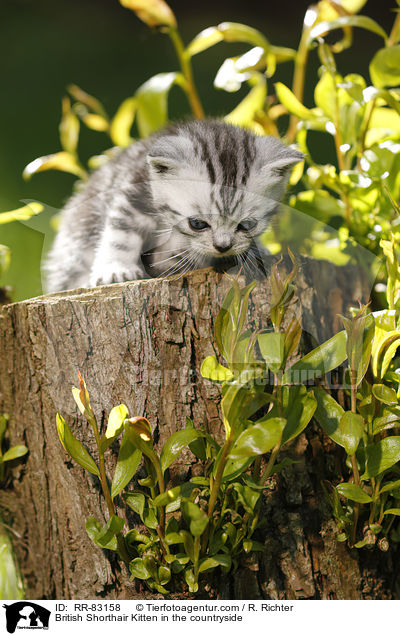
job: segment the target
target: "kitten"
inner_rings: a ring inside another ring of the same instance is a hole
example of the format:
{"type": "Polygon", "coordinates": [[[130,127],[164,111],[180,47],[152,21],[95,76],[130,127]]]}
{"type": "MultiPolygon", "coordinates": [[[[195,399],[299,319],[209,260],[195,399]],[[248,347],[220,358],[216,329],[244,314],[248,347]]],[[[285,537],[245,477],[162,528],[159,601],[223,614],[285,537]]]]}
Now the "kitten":
{"type": "Polygon", "coordinates": [[[269,226],[283,196],[292,166],[302,160],[302,154],[286,146],[274,137],[259,137],[248,131],[219,121],[206,120],[187,122],[170,126],[130,146],[93,173],[83,190],[72,197],[64,208],[58,233],[47,262],[47,290],[51,292],[80,287],[90,287],[128,280],[147,278],[143,260],[152,276],[166,275],[212,265],[226,259],[244,264],[246,257],[251,264],[257,251],[256,240],[269,226]]]}

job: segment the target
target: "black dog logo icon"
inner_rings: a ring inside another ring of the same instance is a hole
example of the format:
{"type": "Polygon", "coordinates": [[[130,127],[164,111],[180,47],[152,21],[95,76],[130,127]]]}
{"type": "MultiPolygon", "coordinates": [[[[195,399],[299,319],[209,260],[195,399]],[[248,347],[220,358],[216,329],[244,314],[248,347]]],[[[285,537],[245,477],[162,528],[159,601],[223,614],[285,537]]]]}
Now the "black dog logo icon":
{"type": "Polygon", "coordinates": [[[51,612],[36,603],[20,601],[9,605],[4,604],[3,606],[6,610],[6,625],[7,631],[11,634],[15,633],[16,628],[31,629],[48,629],[49,619],[51,612]]]}

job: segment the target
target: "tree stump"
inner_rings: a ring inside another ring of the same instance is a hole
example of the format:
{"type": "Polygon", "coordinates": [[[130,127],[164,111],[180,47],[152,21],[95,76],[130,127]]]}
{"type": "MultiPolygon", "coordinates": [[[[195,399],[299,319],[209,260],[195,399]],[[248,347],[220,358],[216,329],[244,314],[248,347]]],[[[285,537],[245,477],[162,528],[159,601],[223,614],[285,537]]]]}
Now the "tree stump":
{"type": "MultiPolygon", "coordinates": [[[[72,397],[71,386],[77,383],[78,368],[85,378],[97,418],[103,427],[110,409],[123,401],[132,415],[143,415],[153,424],[158,444],[185,425],[186,416],[193,418],[196,426],[205,425],[214,434],[221,434],[219,414],[220,387],[199,377],[202,359],[216,351],[213,335],[214,321],[231,280],[226,275],[203,269],[178,279],[148,280],[55,294],[4,306],[0,310],[0,411],[11,414],[10,443],[25,443],[30,450],[26,460],[15,467],[9,485],[0,491],[0,511],[6,523],[14,529],[14,544],[30,599],[151,598],[147,589],[130,580],[128,571],[112,552],[99,550],[87,537],[84,526],[87,516],[93,516],[102,522],[108,518],[96,479],[69,459],[58,439],[55,423],[56,411],[61,412],[76,436],[94,453],[94,441],[85,420],[79,414],[72,397]]],[[[238,572],[198,595],[223,598],[314,599],[392,598],[390,554],[358,553],[335,541],[335,527],[320,488],[321,479],[340,477],[343,455],[313,424],[297,440],[292,452],[301,461],[280,473],[266,503],[267,525],[265,554],[242,564],[238,572]]],[[[357,268],[336,268],[328,262],[304,261],[297,277],[298,301],[296,308],[307,336],[304,347],[316,346],[341,328],[336,313],[343,313],[360,298],[367,301],[370,289],[357,268]]],[[[270,291],[268,277],[252,292],[248,323],[255,328],[267,327],[270,291]]],[[[185,478],[194,459],[189,451],[171,469],[171,479],[185,478]]],[[[122,501],[117,514],[126,515],[122,501]]]]}

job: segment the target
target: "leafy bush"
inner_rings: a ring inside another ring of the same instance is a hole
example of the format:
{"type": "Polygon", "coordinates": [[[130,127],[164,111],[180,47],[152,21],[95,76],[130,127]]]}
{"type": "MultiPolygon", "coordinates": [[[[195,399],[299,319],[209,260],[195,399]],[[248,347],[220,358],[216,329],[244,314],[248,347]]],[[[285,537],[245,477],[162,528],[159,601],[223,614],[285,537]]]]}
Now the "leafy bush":
{"type": "MultiPolygon", "coordinates": [[[[249,50],[242,55],[226,59],[216,74],[214,87],[234,94],[243,86],[249,86],[249,93],[224,117],[225,121],[250,128],[258,134],[283,135],[288,143],[296,143],[306,156],[304,164],[298,164],[290,182],[296,189],[278,223],[263,237],[271,252],[276,252],[288,246],[316,258],[330,259],[338,265],[367,260],[370,267],[371,259],[359,246],[381,257],[380,239],[399,238],[398,201],[400,197],[400,94],[399,90],[400,22],[398,9],[390,35],[370,17],[358,14],[367,0],[345,0],[339,3],[323,0],[309,7],[306,12],[297,50],[274,44],[258,30],[243,24],[227,22],[204,29],[185,47],[180,36],[175,16],[163,0],[146,1],[120,0],[123,6],[134,11],[150,27],[157,28],[169,36],[177,54],[180,70],[156,74],[122,103],[113,117],[109,117],[99,101],[74,85],[68,87],[69,96],[64,98],[60,128],[61,151],[35,160],[24,170],[27,178],[39,171],[51,169],[65,170],[84,180],[89,175],[78,156],[79,131],[81,123],[93,130],[107,133],[113,145],[124,147],[133,142],[132,129],[142,138],[164,126],[168,120],[168,93],[174,85],[185,92],[192,115],[201,119],[205,112],[196,88],[191,65],[192,58],[223,42],[249,44],[249,50]],[[343,76],[336,60],[340,52],[352,45],[354,27],[369,30],[381,38],[382,46],[372,53],[369,68],[370,79],[364,78],[355,71],[343,76]],[[336,164],[320,163],[314,158],[311,141],[314,134],[326,139],[327,147],[335,147],[336,164]],[[282,63],[293,65],[293,80],[291,88],[278,80],[282,63]],[[321,64],[317,77],[307,76],[307,65],[311,55],[317,55],[321,64]],[[303,103],[305,81],[314,84],[314,106],[303,103]],[[342,32],[342,39],[331,44],[332,33],[342,32]]],[[[112,155],[112,148],[89,160],[88,168],[95,168],[112,155]]]]}
{"type": "MultiPolygon", "coordinates": [[[[220,566],[224,572],[237,568],[242,554],[265,549],[253,536],[262,519],[263,489],[270,487],[269,477],[294,462],[285,452],[289,443],[303,432],[314,416],[328,436],[345,450],[350,471],[349,482],[323,485],[338,525],[337,539],[357,548],[374,545],[379,534],[378,547],[386,552],[390,540],[400,541],[400,534],[391,526],[399,515],[400,483],[397,464],[400,459],[400,436],[389,434],[399,425],[400,372],[394,368],[394,359],[400,336],[395,311],[391,309],[369,314],[364,306],[350,318],[342,317],[345,329],[299,359],[298,351],[302,329],[294,310],[296,263],[283,280],[277,263],[272,267],[270,319],[273,329],[267,333],[245,330],[249,299],[255,283],[242,288],[235,280],[223,303],[215,324],[215,339],[224,366],[215,355],[207,357],[200,368],[203,377],[221,384],[221,411],[225,438],[222,446],[206,430],[198,430],[188,417],[185,429],[178,431],[166,440],[160,453],[154,448],[151,424],[143,417],[128,418],[128,408],[122,404],[111,410],[105,435],[100,435],[84,381],[80,378],[80,389],[74,388],[73,395],[81,412],[93,428],[99,456],[98,465],[75,437],[62,417],[57,415],[58,432],[65,449],[79,464],[99,478],[111,517],[104,527],[93,517],[86,521],[88,536],[100,547],[115,550],[129,565],[133,578],[143,579],[151,589],[166,594],[181,589],[184,580],[190,592],[197,592],[199,575],[220,566]],[[166,488],[167,469],[187,446],[202,465],[202,473],[170,489],[166,488]],[[123,536],[124,520],[116,515],[113,500],[131,482],[143,458],[147,475],[138,481],[139,487],[122,494],[123,501],[138,514],[145,529],[132,528],[123,536]],[[344,371],[343,386],[349,395],[349,408],[343,408],[323,386],[324,375],[341,366],[347,359],[349,367],[344,371]],[[110,492],[105,471],[104,454],[114,440],[123,434],[110,492]]],[[[395,266],[397,286],[400,279],[398,261],[389,265],[393,275],[395,266]]]]}
{"type": "MultiPolygon", "coordinates": [[[[7,532],[7,527],[0,518],[0,598],[4,600],[15,599],[23,599],[25,596],[23,583],[16,560],[14,556],[11,542],[7,532]]],[[[0,488],[6,480],[6,470],[12,462],[26,455],[28,449],[23,445],[14,446],[5,450],[3,448],[4,440],[8,425],[9,418],[8,414],[0,414],[0,488]]]]}

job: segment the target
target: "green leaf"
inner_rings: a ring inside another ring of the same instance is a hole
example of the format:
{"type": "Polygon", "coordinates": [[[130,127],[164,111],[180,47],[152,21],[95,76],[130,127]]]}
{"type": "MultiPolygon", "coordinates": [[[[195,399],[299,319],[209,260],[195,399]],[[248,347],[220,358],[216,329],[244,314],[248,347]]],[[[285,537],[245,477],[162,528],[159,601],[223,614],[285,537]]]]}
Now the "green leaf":
{"type": "Polygon", "coordinates": [[[342,483],[335,487],[339,494],[353,501],[361,503],[368,503],[372,502],[372,498],[359,486],[349,483],[342,483]]]}
{"type": "Polygon", "coordinates": [[[397,393],[394,389],[383,384],[374,384],[372,387],[372,392],[375,398],[381,402],[388,405],[398,405],[397,393]]]}
{"type": "MultiPolygon", "coordinates": [[[[189,449],[196,457],[202,461],[207,461],[207,448],[205,440],[205,433],[203,437],[199,437],[189,444],[189,449]]],[[[186,416],[186,428],[194,429],[194,425],[192,419],[186,416]]]]}
{"type": "Polygon", "coordinates": [[[285,334],[277,332],[272,332],[270,333],[260,334],[257,338],[261,353],[266,363],[267,367],[276,372],[282,365],[284,357],[285,334]]]}
{"type": "Polygon", "coordinates": [[[138,469],[142,456],[141,451],[134,446],[125,431],[122,439],[116,466],[112,481],[111,492],[112,499],[114,499],[125,487],[131,480],[138,469]]]}
{"type": "Polygon", "coordinates": [[[26,180],[30,179],[32,175],[45,170],[57,170],[73,174],[83,179],[87,179],[88,175],[75,156],[65,151],[60,151],[60,152],[41,157],[38,158],[28,164],[23,172],[23,176],[26,180]]]}
{"type": "Polygon", "coordinates": [[[101,116],[97,114],[91,113],[85,113],[87,114],[82,113],[80,116],[83,122],[89,129],[94,130],[100,132],[106,132],[109,128],[109,124],[108,120],[101,116]]]}
{"type": "Polygon", "coordinates": [[[147,568],[142,558],[135,558],[130,562],[129,567],[131,573],[133,577],[143,580],[147,580],[151,578],[151,574],[147,568]]]}
{"type": "Polygon", "coordinates": [[[380,25],[370,18],[366,16],[343,16],[331,21],[322,21],[312,28],[310,34],[310,39],[316,39],[335,29],[349,27],[359,27],[371,31],[380,36],[385,40],[387,39],[387,35],[380,25]]]}
{"type": "Polygon", "coordinates": [[[347,338],[346,333],[344,329],[296,362],[287,370],[282,379],[282,384],[289,384],[300,381],[304,382],[327,373],[342,364],[347,358],[346,346],[347,338]]]}
{"type": "Polygon", "coordinates": [[[167,567],[163,565],[160,565],[158,569],[158,579],[161,585],[165,585],[170,581],[171,577],[171,570],[167,567]]]}
{"type": "Polygon", "coordinates": [[[134,121],[137,108],[137,101],[136,97],[130,97],[123,101],[120,105],[110,125],[110,137],[114,144],[123,147],[127,147],[134,141],[130,134],[131,129],[134,121]]]}
{"type": "Polygon", "coordinates": [[[218,363],[216,356],[207,356],[203,362],[200,370],[202,377],[214,381],[219,382],[223,382],[231,380],[233,376],[232,372],[227,368],[218,363]]]}
{"type": "Polygon", "coordinates": [[[235,483],[233,485],[234,490],[236,493],[238,500],[241,504],[246,512],[253,516],[254,516],[256,505],[260,501],[261,493],[259,490],[255,490],[245,484],[235,483]]]}
{"type": "Polygon", "coordinates": [[[62,118],[59,127],[60,142],[62,149],[68,153],[75,155],[77,148],[79,139],[80,123],[78,118],[74,111],[71,108],[71,103],[69,97],[64,97],[62,101],[62,118]]]}
{"type": "MultiPolygon", "coordinates": [[[[228,461],[226,462],[223,474],[222,483],[226,483],[235,479],[245,471],[251,464],[253,462],[254,456],[252,457],[243,458],[237,459],[233,459],[230,457],[228,457],[228,461]]],[[[213,474],[215,475],[217,467],[216,462],[214,465],[213,474]]]]}
{"type": "Polygon", "coordinates": [[[386,515],[391,514],[396,516],[400,516],[400,508],[391,508],[384,511],[384,515],[386,515]]]}
{"type": "Polygon", "coordinates": [[[362,416],[347,410],[342,416],[339,423],[339,428],[341,432],[341,440],[347,454],[351,456],[355,454],[364,430],[364,420],[362,416]]]}
{"type": "Polygon", "coordinates": [[[109,520],[106,525],[102,528],[100,523],[94,517],[89,517],[86,523],[85,527],[88,535],[95,544],[99,547],[113,550],[117,549],[116,535],[120,533],[124,525],[125,521],[114,514],[109,520]]]}
{"type": "Polygon", "coordinates": [[[248,554],[255,551],[263,552],[266,550],[266,546],[259,542],[248,539],[243,541],[243,548],[246,554],[248,554]]]}
{"type": "MultiPolygon", "coordinates": [[[[316,409],[316,400],[312,390],[307,389],[304,385],[296,386],[284,386],[282,392],[282,417],[287,421],[282,434],[282,445],[299,435],[305,428],[310,421],[316,409]]],[[[278,417],[279,411],[277,403],[270,412],[267,417],[278,417]]]]}
{"type": "Polygon", "coordinates": [[[84,105],[90,110],[106,119],[107,119],[107,114],[103,106],[99,100],[86,92],[78,86],[74,84],[67,85],[67,90],[72,97],[78,102],[84,105]]]}
{"type": "Polygon", "coordinates": [[[384,333],[382,329],[376,337],[372,349],[372,369],[375,376],[379,379],[383,378],[395,354],[397,349],[400,345],[400,330],[395,330],[384,333]]]}
{"type": "Polygon", "coordinates": [[[15,221],[23,221],[27,220],[43,211],[44,207],[43,205],[34,201],[20,208],[11,211],[5,212],[0,213],[0,225],[3,224],[15,221]]]}
{"type": "Polygon", "coordinates": [[[244,98],[229,114],[224,117],[224,121],[233,125],[246,127],[251,125],[257,112],[262,111],[265,105],[265,101],[267,96],[267,85],[265,76],[260,73],[253,72],[252,77],[249,81],[249,83],[252,87],[248,94],[244,98]]]}
{"type": "Polygon", "coordinates": [[[213,26],[205,29],[198,34],[187,47],[185,53],[190,57],[199,53],[213,46],[219,42],[223,41],[223,36],[222,32],[218,30],[218,27],[213,26]]]}
{"type": "Polygon", "coordinates": [[[171,532],[166,534],[165,539],[166,543],[169,545],[174,545],[183,543],[183,539],[181,535],[177,532],[171,532]]]}
{"type": "Polygon", "coordinates": [[[57,413],[56,421],[57,423],[57,428],[60,440],[64,448],[75,461],[81,466],[93,474],[97,475],[100,479],[99,469],[91,456],[81,443],[73,435],[70,429],[61,415],[57,413]]]}
{"type": "Polygon", "coordinates": [[[344,9],[350,13],[356,13],[366,4],[367,0],[341,0],[341,5],[344,9]]]}
{"type": "Polygon", "coordinates": [[[181,73],[173,72],[168,73],[160,73],[154,76],[144,83],[137,91],[135,95],[137,108],[136,119],[139,132],[141,137],[145,137],[162,128],[166,123],[168,118],[167,107],[168,93],[174,84],[178,84],[183,85],[185,81],[181,73]]]}
{"type": "Polygon", "coordinates": [[[184,482],[184,483],[166,491],[158,495],[153,501],[155,506],[166,506],[171,503],[179,499],[189,497],[194,489],[198,488],[197,484],[190,482],[184,482]]]}
{"type": "Polygon", "coordinates": [[[9,415],[7,414],[0,414],[0,448],[1,450],[1,445],[5,435],[7,428],[9,420],[9,415]]]}
{"type": "Polygon", "coordinates": [[[215,336],[219,350],[225,359],[230,363],[236,362],[235,357],[236,347],[241,336],[244,323],[246,319],[250,293],[256,285],[256,281],[254,281],[242,289],[236,280],[234,280],[232,286],[227,293],[223,301],[222,305],[215,322],[215,336]]]}
{"type": "Polygon", "coordinates": [[[338,101],[335,77],[332,73],[324,72],[321,77],[315,88],[314,95],[314,99],[315,103],[331,121],[336,119],[336,111],[338,106],[337,101],[338,101]]]}
{"type": "MultiPolygon", "coordinates": [[[[143,436],[146,436],[147,432],[144,426],[142,435],[135,431],[132,425],[126,422],[125,426],[125,430],[130,440],[136,448],[140,449],[142,453],[148,457],[154,465],[158,460],[154,451],[152,443],[152,440],[143,439],[143,436]]],[[[150,432],[149,435],[150,438],[150,432]]]]}
{"type": "Polygon", "coordinates": [[[298,117],[303,120],[312,120],[316,119],[316,114],[312,110],[307,108],[301,103],[290,89],[282,83],[279,82],[275,84],[275,90],[280,103],[284,105],[290,113],[298,117]]]}
{"type": "Polygon", "coordinates": [[[96,538],[96,544],[101,547],[106,548],[110,543],[115,536],[121,532],[125,522],[123,519],[115,515],[112,515],[107,523],[103,528],[96,538]]]}
{"type": "Polygon", "coordinates": [[[176,459],[185,447],[201,436],[201,433],[195,429],[186,428],[176,432],[169,437],[165,443],[161,453],[160,459],[161,469],[164,472],[176,459]]]}
{"type": "MultiPolygon", "coordinates": [[[[11,259],[11,251],[7,246],[3,245],[0,244],[0,278],[2,277],[9,267],[11,259]]],[[[1,222],[1,213],[0,215],[0,224],[1,222]]]]}
{"type": "Polygon", "coordinates": [[[374,85],[379,88],[390,87],[394,87],[400,85],[400,45],[396,45],[380,49],[373,57],[369,67],[371,79],[374,85]]]}
{"type": "Polygon", "coordinates": [[[148,528],[155,529],[157,528],[158,524],[155,507],[151,501],[146,502],[146,496],[142,493],[134,492],[123,493],[123,498],[127,505],[139,515],[142,521],[148,528]]]}
{"type": "Polygon", "coordinates": [[[144,493],[134,492],[123,493],[123,498],[126,504],[138,514],[142,518],[144,510],[145,504],[145,497],[144,493]]]}
{"type": "Polygon", "coordinates": [[[4,462],[13,460],[21,457],[28,453],[28,448],[24,445],[17,445],[13,447],[12,447],[5,452],[2,458],[4,462]]]}
{"type": "Polygon", "coordinates": [[[317,408],[315,412],[315,417],[327,435],[334,441],[345,449],[347,454],[351,456],[355,453],[364,430],[364,421],[361,415],[350,412],[345,412],[332,396],[328,394],[325,390],[319,387],[315,387],[314,392],[317,402],[317,408]]]}
{"type": "Polygon", "coordinates": [[[339,315],[344,324],[347,336],[346,348],[349,368],[356,371],[356,386],[360,383],[368,368],[371,356],[375,327],[375,322],[372,314],[367,314],[367,306],[363,306],[353,318],[347,318],[339,315]]]}
{"type": "Polygon", "coordinates": [[[184,545],[184,548],[187,555],[192,562],[194,562],[195,558],[194,543],[193,538],[189,532],[185,530],[180,530],[180,534],[182,537],[184,545]]]}
{"type": "Polygon", "coordinates": [[[380,487],[379,494],[380,494],[384,492],[391,492],[395,491],[400,488],[400,480],[396,480],[396,481],[387,482],[381,489],[380,487]]]}
{"type": "Polygon", "coordinates": [[[113,440],[121,433],[123,429],[124,421],[128,416],[128,409],[125,404],[121,404],[113,408],[110,413],[108,419],[107,428],[105,433],[105,437],[109,440],[113,440]]]}
{"type": "Polygon", "coordinates": [[[366,448],[366,461],[365,472],[361,479],[365,480],[374,477],[395,465],[400,459],[400,436],[392,436],[383,439],[376,443],[368,445],[366,448]]]}
{"type": "Polygon", "coordinates": [[[257,423],[241,433],[237,439],[229,454],[230,459],[234,460],[251,457],[264,454],[276,446],[280,442],[283,430],[286,424],[286,419],[275,417],[270,417],[264,421],[257,423]]]}
{"type": "Polygon", "coordinates": [[[215,27],[215,26],[205,29],[198,34],[187,47],[185,53],[189,56],[195,55],[209,48],[222,41],[231,42],[241,42],[248,43],[254,46],[259,46],[267,50],[269,49],[269,42],[261,32],[251,27],[238,23],[228,22],[224,22],[215,27]]]}
{"type": "Polygon", "coordinates": [[[227,572],[231,565],[231,556],[228,554],[216,554],[211,557],[205,558],[200,561],[199,572],[202,572],[213,569],[219,566],[225,568],[227,572]]]}
{"type": "Polygon", "coordinates": [[[124,427],[124,421],[129,415],[127,407],[123,404],[115,407],[111,410],[109,415],[107,427],[105,433],[101,439],[100,444],[102,453],[109,447],[122,431],[124,427]]]}
{"type": "Polygon", "coordinates": [[[237,381],[235,381],[223,386],[223,397],[221,402],[221,406],[227,437],[231,431],[235,431],[240,422],[246,419],[247,411],[247,407],[251,409],[251,405],[256,395],[257,391],[248,388],[248,384],[241,383],[237,381]]]}
{"type": "Polygon", "coordinates": [[[217,28],[222,33],[224,41],[231,42],[243,42],[248,43],[254,46],[260,46],[267,50],[269,47],[269,42],[261,32],[244,24],[232,22],[224,22],[219,24],[217,28]]]}
{"type": "Polygon", "coordinates": [[[182,505],[182,511],[184,515],[187,519],[190,527],[190,532],[194,537],[198,537],[202,535],[209,522],[209,519],[206,513],[196,504],[190,501],[184,501],[182,505]]]}
{"type": "Polygon", "coordinates": [[[338,444],[344,447],[344,441],[342,432],[340,428],[340,421],[344,414],[344,410],[334,398],[323,389],[319,387],[314,387],[314,394],[317,400],[317,407],[315,413],[315,417],[327,435],[338,444]]]}
{"type": "Polygon", "coordinates": [[[192,569],[186,569],[184,572],[184,576],[190,592],[195,593],[198,591],[198,584],[195,577],[194,573],[192,569]]]}

